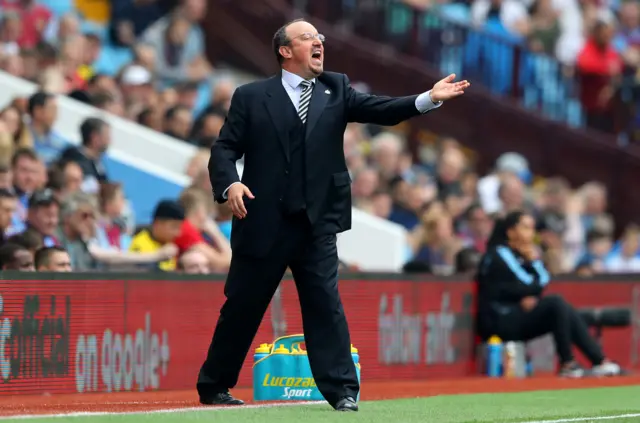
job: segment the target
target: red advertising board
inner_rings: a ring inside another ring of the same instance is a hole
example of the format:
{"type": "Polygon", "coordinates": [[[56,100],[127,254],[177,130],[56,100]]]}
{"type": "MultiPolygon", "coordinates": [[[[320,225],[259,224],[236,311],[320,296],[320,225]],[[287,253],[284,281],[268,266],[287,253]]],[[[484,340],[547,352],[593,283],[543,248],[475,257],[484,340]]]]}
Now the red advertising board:
{"type": "MultiPolygon", "coordinates": [[[[0,280],[0,394],[144,391],[162,389],[193,389],[197,373],[205,355],[223,299],[223,281],[133,279],[140,276],[109,280],[102,280],[81,280],[77,274],[71,280],[0,280]]],[[[367,279],[346,278],[339,284],[352,335],[352,342],[360,351],[363,379],[417,379],[464,376],[470,372],[468,365],[473,347],[472,284],[462,281],[367,279]]],[[[621,305],[634,308],[635,323],[632,327],[607,331],[604,337],[604,345],[608,355],[629,367],[637,367],[639,347],[637,302],[640,297],[640,282],[554,282],[551,289],[563,295],[577,307],[621,305]]],[[[289,280],[281,286],[280,299],[273,302],[253,345],[272,341],[278,335],[303,332],[295,287],[289,280]]],[[[251,354],[249,354],[239,381],[240,386],[251,386],[251,354]]]]}

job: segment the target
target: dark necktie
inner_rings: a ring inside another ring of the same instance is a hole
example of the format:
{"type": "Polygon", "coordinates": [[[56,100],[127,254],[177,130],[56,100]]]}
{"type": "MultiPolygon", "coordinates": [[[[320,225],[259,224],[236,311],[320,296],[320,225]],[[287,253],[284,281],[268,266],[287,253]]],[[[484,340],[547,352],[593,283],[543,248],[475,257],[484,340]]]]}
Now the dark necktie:
{"type": "Polygon", "coordinates": [[[302,92],[300,98],[299,106],[298,110],[298,114],[303,124],[306,123],[307,116],[314,84],[310,81],[304,80],[299,84],[302,88],[302,92]]]}

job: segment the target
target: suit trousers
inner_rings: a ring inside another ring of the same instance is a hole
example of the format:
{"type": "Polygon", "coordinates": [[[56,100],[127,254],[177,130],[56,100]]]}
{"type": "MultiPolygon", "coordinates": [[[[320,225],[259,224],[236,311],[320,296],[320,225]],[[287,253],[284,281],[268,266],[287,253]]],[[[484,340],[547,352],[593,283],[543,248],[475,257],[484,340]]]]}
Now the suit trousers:
{"type": "Polygon", "coordinates": [[[240,370],[268,306],[288,267],[291,269],[298,293],[301,309],[305,341],[312,372],[318,388],[328,402],[333,406],[344,396],[356,398],[359,388],[355,366],[350,351],[350,337],[345,314],[338,290],[338,261],[336,235],[313,235],[306,213],[298,213],[283,219],[274,248],[265,258],[252,258],[234,254],[224,289],[226,300],[221,310],[207,357],[198,376],[197,389],[200,396],[206,398],[216,393],[226,391],[237,384],[240,370]]]}

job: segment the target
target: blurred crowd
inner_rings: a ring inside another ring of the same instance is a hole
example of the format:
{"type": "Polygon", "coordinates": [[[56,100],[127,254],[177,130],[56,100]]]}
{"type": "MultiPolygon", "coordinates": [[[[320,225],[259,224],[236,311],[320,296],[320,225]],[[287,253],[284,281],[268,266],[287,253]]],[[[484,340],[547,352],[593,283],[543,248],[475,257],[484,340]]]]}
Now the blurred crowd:
{"type": "MultiPolygon", "coordinates": [[[[237,81],[219,72],[205,59],[203,35],[198,23],[207,11],[205,0],[76,1],[76,9],[63,9],[58,1],[0,0],[0,69],[37,83],[42,88],[28,98],[14,98],[0,112],[0,268],[24,270],[156,270],[192,273],[227,272],[230,260],[231,212],[226,205],[213,205],[207,167],[210,148],[219,134],[237,81]],[[166,199],[156,205],[151,225],[138,228],[121,183],[110,178],[102,162],[111,142],[110,124],[98,117],[87,118],[79,128],[81,145],[73,145],[54,130],[58,115],[57,94],[66,95],[198,147],[185,172],[193,182],[177,199],[166,199]]],[[[409,153],[404,135],[368,125],[349,124],[344,136],[345,156],[352,175],[354,206],[406,228],[407,232],[405,271],[449,274],[474,269],[497,216],[522,207],[538,218],[539,246],[552,273],[640,272],[640,228],[627,227],[621,239],[614,239],[614,223],[607,211],[607,188],[594,181],[574,190],[561,178],[534,180],[525,157],[509,152],[500,157],[490,175],[476,174],[473,161],[455,139],[443,138],[436,144],[421,146],[417,159],[409,153]]],[[[561,60],[602,65],[584,57],[590,42],[566,22],[579,18],[579,28],[589,27],[592,18],[616,10],[620,19],[611,56],[633,61],[638,43],[638,4],[575,3],[571,0],[540,0],[534,3],[514,0],[476,0],[468,10],[476,25],[495,16],[511,31],[520,31],[530,39],[532,49],[552,47],[561,60]],[[555,19],[556,24],[545,24],[539,14],[555,19]]],[[[412,6],[425,7],[423,0],[404,0],[412,6]]],[[[355,88],[366,91],[366,85],[354,84],[355,88]]],[[[438,7],[455,4],[441,1],[438,7]]]]}
{"type": "Polygon", "coordinates": [[[205,58],[203,35],[198,23],[205,15],[207,4],[204,0],[165,1],[157,0],[77,1],[75,5],[62,1],[0,0],[0,70],[37,83],[41,90],[27,98],[17,98],[5,102],[0,114],[0,262],[2,269],[34,270],[157,270],[193,273],[227,272],[230,260],[230,213],[223,207],[213,207],[207,173],[201,171],[179,198],[161,201],[155,208],[152,223],[147,227],[136,227],[132,209],[120,182],[111,180],[104,167],[104,158],[111,142],[111,128],[105,120],[95,117],[86,119],[79,128],[80,145],[73,145],[54,129],[58,116],[58,95],[62,94],[208,150],[223,123],[235,82],[226,77],[219,77],[205,58]]]}
{"type": "Polygon", "coordinates": [[[586,276],[595,273],[629,273],[640,271],[640,230],[634,226],[627,227],[621,240],[614,239],[615,226],[612,218],[607,212],[607,188],[595,180],[573,190],[563,178],[534,179],[525,157],[509,151],[499,157],[492,172],[485,175],[476,174],[471,160],[455,139],[443,138],[434,144],[420,146],[418,164],[407,150],[407,141],[401,134],[350,123],[345,134],[345,152],[353,181],[352,189],[355,206],[403,226],[408,232],[405,272],[424,272],[443,275],[473,271],[485,249],[495,219],[515,210],[525,210],[536,216],[540,253],[552,274],[576,272],[586,276]]]}
{"type": "MultiPolygon", "coordinates": [[[[527,108],[539,111],[547,117],[576,126],[587,126],[611,134],[618,134],[622,142],[639,140],[640,114],[640,4],[630,0],[387,0],[376,3],[387,24],[386,31],[380,31],[379,23],[369,15],[359,27],[369,35],[384,34],[385,40],[412,54],[418,54],[445,73],[456,72],[484,85],[496,94],[514,96],[527,108]]],[[[354,19],[373,7],[363,2],[344,1],[343,10],[349,10],[354,19]]]]}

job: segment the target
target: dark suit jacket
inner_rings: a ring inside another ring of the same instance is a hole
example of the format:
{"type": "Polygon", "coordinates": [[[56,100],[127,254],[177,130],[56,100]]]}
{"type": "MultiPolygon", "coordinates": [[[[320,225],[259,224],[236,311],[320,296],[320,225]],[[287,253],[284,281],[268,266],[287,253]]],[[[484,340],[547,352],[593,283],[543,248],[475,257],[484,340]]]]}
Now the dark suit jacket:
{"type": "MultiPolygon", "coordinates": [[[[245,155],[242,181],[254,194],[255,200],[245,199],[247,217],[233,220],[231,243],[234,253],[258,257],[266,255],[273,245],[280,225],[285,216],[282,212],[282,201],[286,186],[289,157],[289,135],[296,113],[282,113],[285,108],[295,109],[282,84],[281,74],[239,87],[233,95],[229,112],[219,137],[212,148],[209,169],[215,200],[224,203],[223,193],[233,183],[239,181],[235,162],[245,155]]],[[[325,72],[316,79],[306,125],[306,169],[307,213],[315,234],[336,234],[351,228],[351,179],[346,165],[343,148],[343,136],[348,122],[371,123],[381,125],[394,125],[420,114],[415,105],[416,96],[396,98],[363,94],[352,89],[346,75],[330,72],[325,72]]]]}

